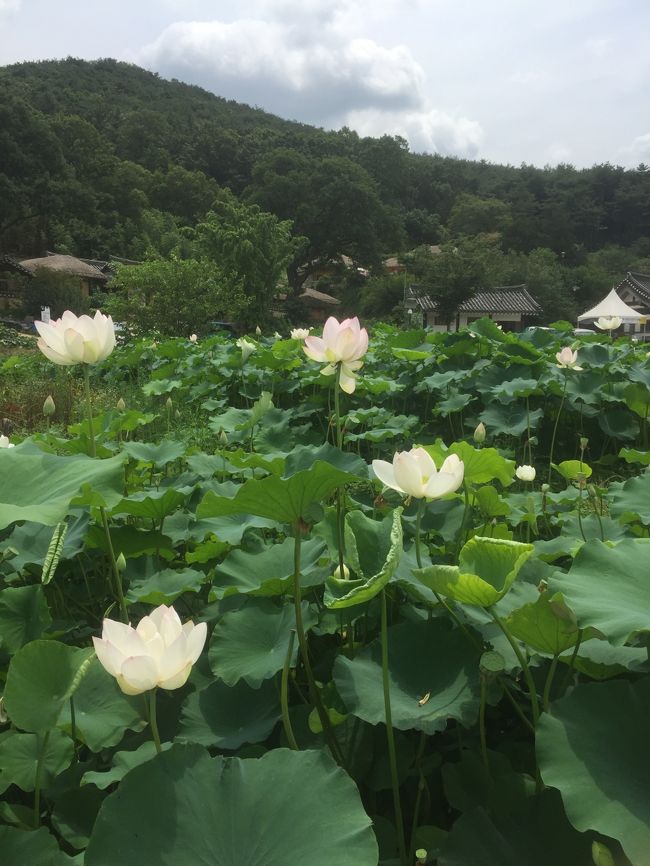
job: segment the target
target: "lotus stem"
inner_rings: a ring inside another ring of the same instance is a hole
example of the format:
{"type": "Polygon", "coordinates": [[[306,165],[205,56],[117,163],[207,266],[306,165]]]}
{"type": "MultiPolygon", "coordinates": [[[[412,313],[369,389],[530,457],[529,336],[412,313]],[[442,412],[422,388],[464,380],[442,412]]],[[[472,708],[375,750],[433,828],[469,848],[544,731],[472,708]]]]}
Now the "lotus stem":
{"type": "Polygon", "coordinates": [[[559,421],[565,400],[568,381],[568,376],[566,372],[564,374],[564,386],[561,400],[555,422],[551,441],[549,457],[549,465],[547,481],[550,484],[552,472],[552,465],[555,442],[559,421]]]}
{"type": "Polygon", "coordinates": [[[147,703],[150,729],[152,737],[157,753],[160,754],[162,750],[161,745],[159,732],[157,724],[156,705],[156,687],[148,693],[147,699],[147,703]]]}
{"type": "Polygon", "coordinates": [[[38,751],[38,755],[35,776],[34,807],[34,825],[37,829],[40,823],[40,799],[43,767],[50,735],[50,730],[47,730],[44,735],[38,751]]]}
{"type": "Polygon", "coordinates": [[[539,717],[539,701],[534,681],[528,664],[520,648],[503,621],[490,606],[487,611],[503,633],[513,650],[522,669],[527,685],[530,697],[533,722],[535,728],[539,717]]]}
{"type": "Polygon", "coordinates": [[[287,740],[291,749],[298,751],[299,749],[292,727],[289,714],[288,697],[288,690],[289,674],[293,652],[295,633],[292,629],[289,636],[289,642],[286,659],[283,668],[281,682],[281,706],[283,725],[287,740]]]}
{"type": "MultiPolygon", "coordinates": [[[[342,579],[344,575],[344,529],[343,525],[344,517],[344,506],[343,495],[339,487],[336,493],[337,521],[337,534],[339,569],[339,575],[342,579]]],[[[340,383],[341,363],[336,364],[336,373],[334,391],[336,426],[337,447],[342,451],[343,441],[341,425],[340,406],[340,399],[339,395],[340,383]]]]}
{"type": "Polygon", "coordinates": [[[426,745],[426,734],[422,731],[420,737],[418,749],[415,760],[415,764],[419,777],[416,798],[414,806],[411,830],[410,845],[408,861],[410,863],[413,859],[415,855],[415,848],[416,836],[421,806],[422,795],[427,786],[426,779],[422,771],[421,764],[422,759],[426,745]]]}
{"type": "Polygon", "coordinates": [[[544,712],[548,712],[549,707],[551,690],[559,659],[559,654],[556,653],[553,657],[545,683],[543,694],[542,704],[544,712]]]}
{"type": "Polygon", "coordinates": [[[479,720],[479,729],[481,752],[484,766],[489,778],[490,774],[489,762],[487,748],[486,731],[485,718],[487,698],[487,678],[481,671],[480,678],[480,697],[479,720]]]}
{"type": "Polygon", "coordinates": [[[382,671],[385,717],[393,798],[395,817],[397,828],[399,853],[401,866],[407,866],[405,836],[401,804],[394,732],[392,722],[392,717],[388,663],[387,606],[386,591],[384,588],[381,593],[381,637],[382,671]]]}

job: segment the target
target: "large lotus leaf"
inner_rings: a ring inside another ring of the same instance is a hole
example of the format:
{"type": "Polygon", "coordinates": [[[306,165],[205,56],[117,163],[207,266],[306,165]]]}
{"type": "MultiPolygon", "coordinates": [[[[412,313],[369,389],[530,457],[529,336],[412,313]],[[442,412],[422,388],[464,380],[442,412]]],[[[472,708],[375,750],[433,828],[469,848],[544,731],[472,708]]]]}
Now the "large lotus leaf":
{"type": "MultiPolygon", "coordinates": [[[[85,785],[92,784],[102,791],[119,781],[132,769],[152,759],[157,753],[156,746],[152,740],[147,740],[136,749],[132,751],[123,751],[117,752],[112,756],[110,769],[103,771],[86,771],[81,780],[82,790],[85,785]]],[[[171,748],[172,743],[163,743],[161,747],[164,751],[171,748]]]]}
{"type": "Polygon", "coordinates": [[[506,620],[506,626],[513,636],[538,652],[558,655],[576,644],[579,634],[579,630],[574,618],[564,603],[560,593],[542,592],[534,603],[529,603],[511,613],[506,620]]]}
{"type": "Polygon", "coordinates": [[[252,514],[294,524],[306,514],[311,504],[320,502],[332,493],[337,487],[355,479],[354,475],[340,470],[328,463],[316,461],[310,469],[300,471],[288,478],[269,476],[261,480],[250,479],[241,486],[233,498],[220,497],[209,491],[197,508],[197,517],[215,517],[230,514],[252,514]]]}
{"type": "MultiPolygon", "coordinates": [[[[94,752],[117,745],[122,739],[126,730],[142,730],[146,723],[142,715],[144,711],[142,696],[128,696],[122,693],[113,677],[108,674],[96,658],[93,658],[73,697],[75,713],[76,736],[94,752]]],[[[65,702],[57,724],[67,731],[71,732],[71,718],[69,702],[65,702]]]]}
{"type": "MultiPolygon", "coordinates": [[[[243,594],[257,596],[278,596],[290,590],[294,577],[294,539],[288,538],[281,543],[270,545],[260,552],[253,552],[241,550],[232,551],[217,567],[210,595],[211,599],[220,599],[236,594],[243,594]]],[[[310,586],[321,583],[325,575],[317,565],[319,559],[325,551],[325,544],[316,538],[301,544],[301,586],[310,586]]]]}
{"type": "Polygon", "coordinates": [[[358,510],[347,513],[345,519],[345,545],[348,562],[359,578],[353,581],[331,577],[328,581],[328,591],[325,601],[328,608],[340,609],[366,602],[374,597],[385,587],[397,568],[402,551],[402,539],[401,508],[397,508],[382,521],[371,520],[358,510]]]}
{"type": "Polygon", "coordinates": [[[81,488],[89,486],[94,497],[99,497],[107,507],[111,507],[122,498],[124,486],[123,457],[119,455],[108,459],[94,460],[83,455],[59,456],[47,453],[36,453],[18,448],[0,450],[0,476],[2,483],[0,490],[0,530],[16,521],[27,520],[52,526],[64,519],[71,505],[76,501],[81,504],[89,499],[87,495],[81,495],[81,488]]]}
{"type": "Polygon", "coordinates": [[[634,683],[619,680],[600,683],[580,684],[567,696],[553,704],[552,713],[541,716],[536,735],[536,745],[540,770],[545,783],[560,790],[569,821],[580,831],[592,829],[618,840],[627,856],[635,866],[650,866],[650,754],[647,743],[647,728],[650,715],[650,678],[646,677],[634,683]]]}
{"type": "Polygon", "coordinates": [[[497,816],[505,816],[521,807],[526,797],[533,793],[535,788],[534,780],[530,777],[514,771],[511,763],[505,755],[491,750],[488,753],[488,767],[486,767],[483,757],[478,750],[465,749],[461,752],[460,761],[446,763],[440,768],[446,799],[450,806],[460,812],[466,812],[481,806],[497,816]]]}
{"type": "Polygon", "coordinates": [[[9,587],[0,592],[0,646],[9,653],[13,653],[29,642],[40,637],[45,629],[52,621],[42,585],[27,585],[29,586],[9,587]]]}
{"type": "Polygon", "coordinates": [[[93,650],[73,647],[55,641],[37,640],[26,645],[13,656],[7,675],[4,696],[7,712],[15,725],[25,731],[36,732],[45,731],[56,726],[62,709],[77,689],[88,669],[93,655],[93,650]]]}
{"type": "Polygon", "coordinates": [[[639,423],[630,411],[621,407],[606,409],[598,414],[598,423],[601,429],[606,435],[616,439],[627,441],[632,441],[638,436],[639,430],[639,423]]]}
{"type": "Polygon", "coordinates": [[[206,688],[192,693],[186,700],[183,707],[180,732],[177,738],[181,742],[196,743],[209,747],[232,750],[238,749],[243,743],[259,743],[266,740],[281,717],[281,712],[277,684],[266,680],[259,688],[251,688],[243,680],[232,687],[218,680],[206,688]]]}
{"type": "Polygon", "coordinates": [[[459,602],[486,607],[493,605],[507,593],[523,565],[533,552],[533,545],[506,540],[475,536],[462,548],[459,558],[459,566],[433,565],[415,571],[415,576],[426,586],[438,593],[459,602]]]}
{"type": "Polygon", "coordinates": [[[0,826],[0,851],[2,851],[2,866],[72,866],[73,860],[59,849],[56,841],[43,826],[36,830],[27,831],[8,826],[0,826]]]}
{"type": "Polygon", "coordinates": [[[234,514],[218,517],[201,519],[189,528],[190,536],[199,540],[203,539],[209,534],[214,535],[219,541],[234,546],[239,545],[245,532],[249,529],[256,528],[275,528],[275,521],[253,515],[234,514]]]}
{"type": "Polygon", "coordinates": [[[317,446],[307,446],[303,445],[293,448],[287,456],[285,466],[284,477],[289,477],[299,472],[310,469],[317,461],[327,463],[342,471],[356,475],[362,478],[368,477],[368,466],[365,461],[353,453],[341,451],[328,443],[317,446]]]}
{"type": "Polygon", "coordinates": [[[142,442],[130,442],[124,443],[123,448],[132,459],[146,463],[151,463],[157,468],[161,468],[183,456],[185,452],[185,447],[182,443],[171,441],[164,441],[159,444],[146,443],[142,442]]]}
{"type": "Polygon", "coordinates": [[[213,758],[200,746],[177,746],[127,774],[116,792],[107,798],[101,808],[85,857],[85,866],[192,866],[245,864],[249,866],[332,866],[377,866],[378,852],[370,821],[364,811],[354,782],[321,751],[294,752],[283,749],[272,750],[259,759],[213,758]]]}
{"type": "Polygon", "coordinates": [[[538,797],[530,799],[522,805],[522,809],[511,816],[494,820],[482,807],[463,814],[456,822],[444,845],[442,854],[438,860],[439,866],[552,866],[592,866],[590,838],[575,832],[567,820],[562,807],[562,803],[556,791],[546,790],[538,797]]]}
{"type": "Polygon", "coordinates": [[[650,451],[640,451],[636,449],[622,448],[621,449],[618,456],[628,463],[638,463],[646,466],[650,465],[650,451]]]}
{"type": "Polygon", "coordinates": [[[507,516],[511,510],[510,506],[506,500],[500,497],[496,488],[491,485],[484,485],[476,490],[475,494],[477,503],[483,516],[487,518],[491,518],[501,516],[507,516]]]}
{"type": "Polygon", "coordinates": [[[648,561],[650,557],[650,539],[623,540],[614,547],[595,539],[583,544],[568,573],[556,572],[548,581],[550,590],[561,592],[567,604],[575,614],[578,624],[582,629],[591,626],[597,629],[614,645],[621,645],[638,632],[650,631],[650,582],[648,578],[648,561]]]}
{"type": "Polygon", "coordinates": [[[57,729],[44,733],[19,733],[12,729],[0,736],[0,792],[4,791],[12,784],[16,785],[24,791],[31,791],[35,788],[37,764],[40,756],[43,764],[41,782],[44,787],[48,786],[56,776],[68,767],[73,759],[74,747],[72,740],[57,729]]]}
{"type": "Polygon", "coordinates": [[[626,404],[633,412],[642,418],[646,419],[650,413],[650,386],[643,384],[630,384],[625,388],[624,395],[626,404]]]}
{"type": "Polygon", "coordinates": [[[172,488],[161,490],[141,491],[121,500],[112,510],[112,514],[128,514],[132,516],[146,518],[159,522],[167,516],[171,514],[185,502],[190,491],[183,491],[172,488]]]}
{"type": "Polygon", "coordinates": [[[529,428],[535,430],[538,423],[543,416],[543,409],[537,409],[527,411],[526,406],[518,403],[503,405],[492,403],[480,414],[479,419],[492,434],[520,437],[529,428]]]}
{"type": "MultiPolygon", "coordinates": [[[[279,606],[268,599],[252,599],[241,609],[224,614],[215,627],[210,640],[209,659],[212,671],[228,685],[233,685],[243,678],[252,688],[259,688],[263,681],[273,676],[283,668],[287,656],[291,631],[296,629],[294,605],[286,603],[279,606]]],[[[306,630],[317,620],[308,614],[308,605],[303,603],[303,620],[306,630]]],[[[297,641],[295,641],[292,662],[294,666],[297,650],[297,641]]]]}
{"type": "MultiPolygon", "coordinates": [[[[171,535],[166,529],[164,534],[156,530],[148,529],[142,529],[132,525],[111,525],[110,531],[112,547],[115,555],[123,554],[127,560],[149,554],[156,554],[167,559],[173,558],[174,552],[171,535]]],[[[86,538],[86,548],[98,548],[108,554],[108,546],[104,528],[98,524],[92,524],[89,529],[86,538]]]]}
{"type": "Polygon", "coordinates": [[[504,486],[511,484],[514,476],[515,462],[504,458],[495,448],[476,448],[466,442],[455,442],[447,450],[439,439],[435,444],[424,446],[434,460],[439,469],[445,458],[451,454],[457,454],[464,464],[464,478],[467,483],[482,484],[498,480],[504,486]]]}
{"type": "Polygon", "coordinates": [[[528,397],[535,393],[539,393],[539,384],[537,379],[533,378],[529,378],[517,377],[517,378],[500,383],[492,389],[492,395],[502,403],[507,404],[511,404],[516,398],[528,397]]]}
{"type": "MultiPolygon", "coordinates": [[[[18,551],[17,556],[11,558],[11,567],[19,572],[29,566],[41,566],[45,560],[53,533],[50,526],[26,522],[14,528],[7,540],[8,545],[18,551]]],[[[83,549],[88,528],[89,520],[89,514],[87,509],[73,509],[67,523],[68,528],[65,537],[60,560],[72,559],[83,549]]],[[[0,626],[0,636],[3,630],[0,626]]]]}
{"type": "Polygon", "coordinates": [[[605,640],[592,638],[581,642],[578,654],[574,657],[573,651],[567,652],[560,657],[561,661],[572,666],[579,672],[595,680],[603,680],[633,672],[648,672],[649,668],[647,649],[643,647],[620,646],[614,647],[605,640]]]}
{"type": "Polygon", "coordinates": [[[639,519],[645,524],[650,524],[650,471],[646,470],[641,476],[629,479],[623,483],[617,482],[610,485],[608,499],[610,511],[613,517],[619,518],[622,522],[629,522],[639,519]]]}
{"type": "MultiPolygon", "coordinates": [[[[393,725],[400,730],[416,729],[431,734],[444,729],[451,717],[466,726],[472,725],[477,717],[480,691],[478,659],[480,654],[459,630],[453,630],[444,618],[401,624],[388,629],[390,689],[393,725]]],[[[334,679],[340,695],[350,713],[373,725],[385,722],[382,679],[381,642],[377,639],[352,660],[339,655],[334,666],[334,679]]]]}
{"type": "Polygon", "coordinates": [[[127,601],[144,603],[157,606],[161,604],[171,604],[181,595],[187,592],[197,593],[206,579],[205,573],[192,569],[164,569],[144,578],[132,580],[126,597],[127,601]]]}
{"type": "Polygon", "coordinates": [[[435,406],[433,411],[435,415],[439,415],[442,417],[446,417],[450,414],[461,411],[471,402],[477,398],[468,393],[455,393],[445,399],[438,402],[435,406]]]}

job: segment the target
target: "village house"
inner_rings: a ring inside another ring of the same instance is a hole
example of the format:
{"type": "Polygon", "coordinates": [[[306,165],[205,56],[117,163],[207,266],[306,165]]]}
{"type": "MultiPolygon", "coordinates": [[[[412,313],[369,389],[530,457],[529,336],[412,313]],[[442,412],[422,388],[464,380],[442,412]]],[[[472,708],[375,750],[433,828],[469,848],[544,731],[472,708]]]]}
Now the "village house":
{"type": "Polygon", "coordinates": [[[417,286],[412,286],[407,289],[405,299],[406,312],[413,324],[421,323],[435,331],[458,330],[481,318],[490,318],[505,331],[520,331],[534,322],[543,310],[528,291],[525,283],[521,285],[478,290],[468,299],[461,303],[449,324],[437,313],[437,303],[428,295],[420,292],[417,286]]]}
{"type": "Polygon", "coordinates": [[[615,288],[617,294],[626,304],[641,314],[641,318],[633,327],[633,334],[650,335],[650,327],[648,323],[650,316],[650,275],[628,271],[626,276],[615,288]]]}

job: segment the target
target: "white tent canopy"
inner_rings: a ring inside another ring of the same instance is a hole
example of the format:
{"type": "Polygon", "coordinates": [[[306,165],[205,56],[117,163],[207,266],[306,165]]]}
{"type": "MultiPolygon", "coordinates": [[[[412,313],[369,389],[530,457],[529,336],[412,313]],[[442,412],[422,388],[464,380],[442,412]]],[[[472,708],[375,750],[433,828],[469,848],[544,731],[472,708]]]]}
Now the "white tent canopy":
{"type": "Polygon", "coordinates": [[[586,320],[596,320],[601,317],[619,317],[623,323],[627,324],[638,323],[643,316],[641,313],[629,306],[620,298],[615,289],[612,289],[606,297],[594,307],[586,312],[578,316],[578,322],[582,322],[586,320]]]}

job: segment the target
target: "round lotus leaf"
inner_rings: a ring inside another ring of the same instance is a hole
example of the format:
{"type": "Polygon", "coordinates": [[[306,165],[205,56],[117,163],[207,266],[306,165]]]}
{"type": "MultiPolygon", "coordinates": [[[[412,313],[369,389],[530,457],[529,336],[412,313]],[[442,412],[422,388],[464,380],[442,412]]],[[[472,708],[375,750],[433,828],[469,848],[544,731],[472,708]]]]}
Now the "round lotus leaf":
{"type": "Polygon", "coordinates": [[[85,866],[209,866],[296,866],[303,863],[312,866],[377,866],[378,850],[369,817],[365,815],[355,783],[321,751],[297,752],[278,748],[257,759],[212,757],[201,746],[176,746],[130,772],[102,805],[85,856],[85,866]]]}

